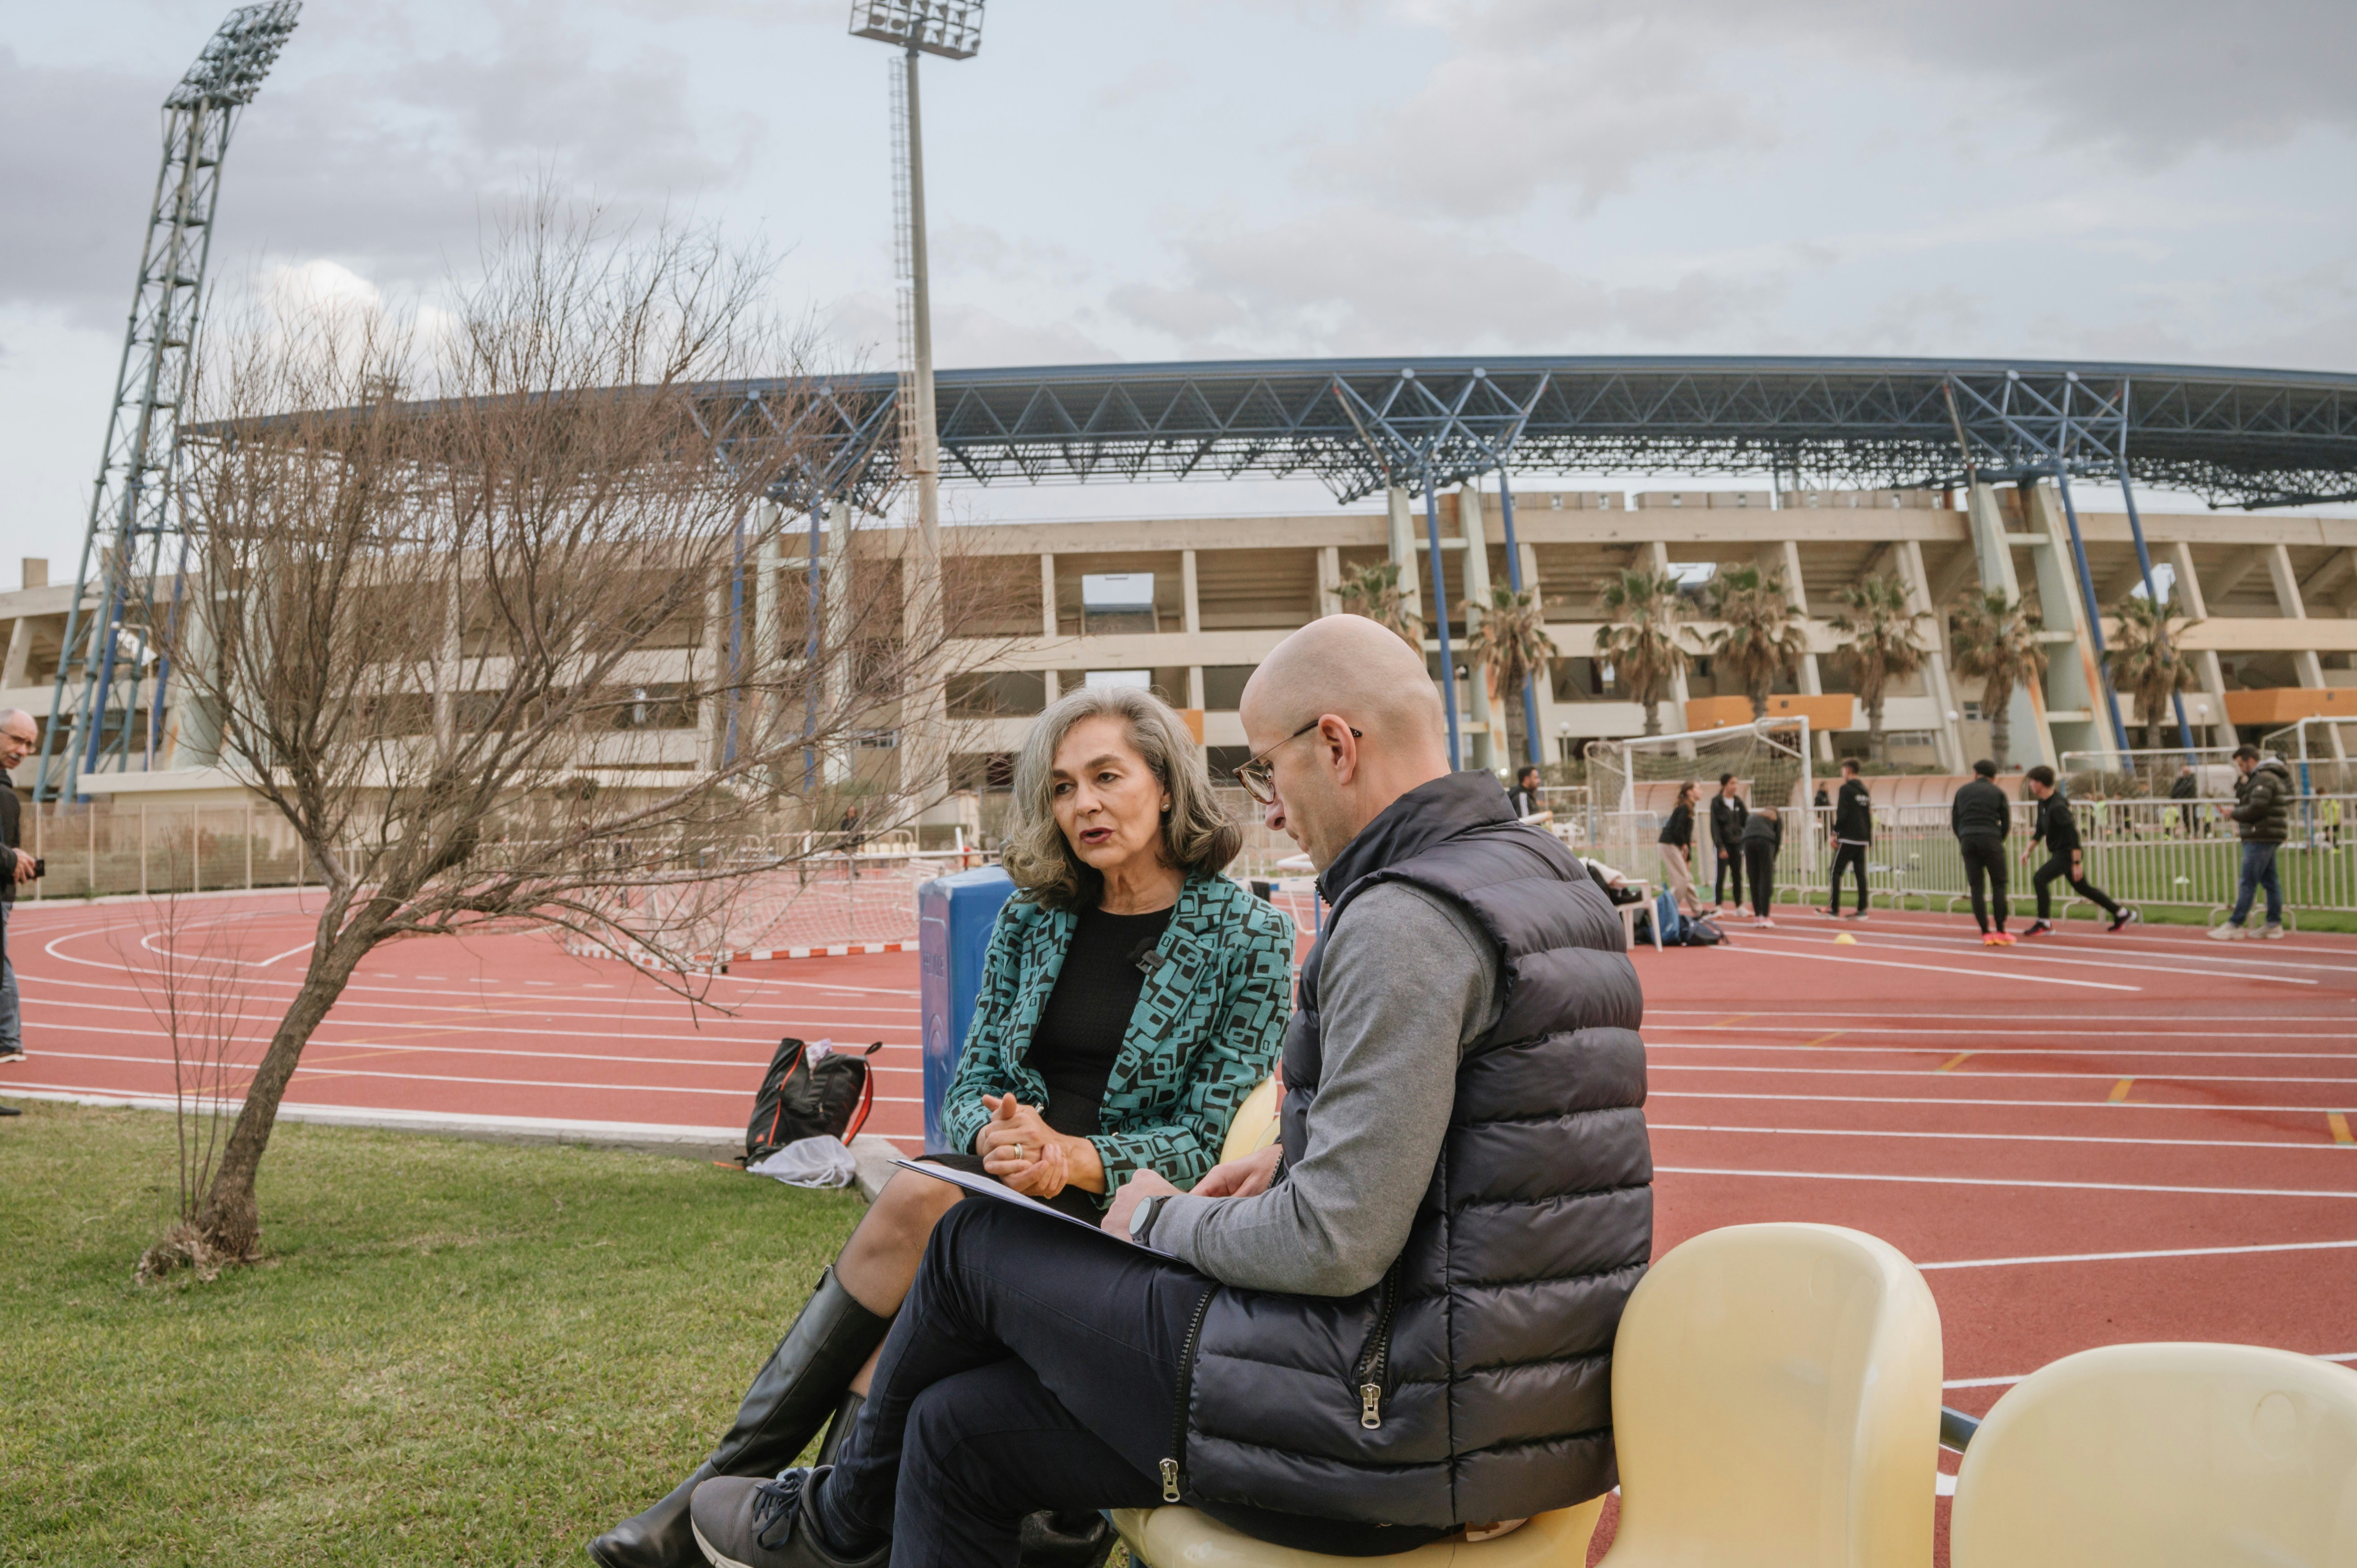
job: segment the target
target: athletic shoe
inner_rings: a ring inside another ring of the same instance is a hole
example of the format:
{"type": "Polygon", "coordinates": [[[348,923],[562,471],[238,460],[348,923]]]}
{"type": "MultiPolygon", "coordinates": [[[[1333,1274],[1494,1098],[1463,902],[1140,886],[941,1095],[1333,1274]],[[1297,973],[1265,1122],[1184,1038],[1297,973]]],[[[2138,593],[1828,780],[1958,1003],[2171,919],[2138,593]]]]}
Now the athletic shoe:
{"type": "Polygon", "coordinates": [[[4,1106],[0,1106],[0,1117],[10,1116],[20,1116],[24,1113],[16,1108],[4,1106]]]}
{"type": "Polygon", "coordinates": [[[1867,918],[1867,911],[1862,908],[1842,917],[1846,919],[1862,919],[1867,918]]]}
{"type": "Polygon", "coordinates": [[[2008,940],[2000,934],[1991,931],[1984,931],[1981,936],[1981,940],[1985,946],[2007,945],[2008,940]]]}
{"type": "Polygon", "coordinates": [[[1822,917],[1833,918],[1842,918],[1840,909],[1835,908],[1819,908],[1812,911],[1822,917]]]}
{"type": "Polygon", "coordinates": [[[2107,928],[2107,934],[2115,934],[2129,924],[2139,921],[2142,918],[2139,911],[2128,908],[2122,908],[2113,918],[2107,928]]]}
{"type": "Polygon", "coordinates": [[[1998,929],[1994,935],[1998,945],[2016,945],[2017,940],[2015,936],[1998,929]]]}
{"type": "Polygon", "coordinates": [[[700,1485],[690,1508],[694,1539],[709,1561],[721,1568],[885,1568],[890,1555],[890,1541],[857,1557],[840,1554],[827,1546],[809,1509],[804,1488],[818,1472],[789,1468],[773,1480],[721,1477],[700,1485]]]}
{"type": "Polygon", "coordinates": [[[2279,923],[2269,923],[2264,927],[2260,934],[2264,940],[2280,940],[2287,934],[2286,929],[2279,923]]]}
{"type": "Polygon", "coordinates": [[[1755,926],[1760,928],[1771,928],[1775,923],[1772,917],[1757,917],[1754,921],[1755,926]]]}
{"type": "Polygon", "coordinates": [[[2238,924],[2227,923],[2211,929],[2207,934],[2212,940],[2246,940],[2251,934],[2245,928],[2238,924]]]}
{"type": "Polygon", "coordinates": [[[2055,929],[2050,921],[2040,918],[2019,934],[2024,938],[2033,938],[2050,934],[2055,929]]]}
{"type": "Polygon", "coordinates": [[[0,1049],[0,1066],[15,1065],[27,1059],[29,1054],[20,1047],[0,1049]]]}

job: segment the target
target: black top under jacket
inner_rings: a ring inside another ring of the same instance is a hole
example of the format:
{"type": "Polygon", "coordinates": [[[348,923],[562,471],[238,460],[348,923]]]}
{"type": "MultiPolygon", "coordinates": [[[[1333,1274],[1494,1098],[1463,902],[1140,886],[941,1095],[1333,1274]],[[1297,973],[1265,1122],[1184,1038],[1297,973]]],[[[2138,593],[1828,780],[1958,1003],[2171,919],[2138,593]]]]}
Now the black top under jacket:
{"type": "Polygon", "coordinates": [[[1694,834],[1694,811],[1690,805],[1681,802],[1675,806],[1670,813],[1658,837],[1658,843],[1684,849],[1690,849],[1694,834]]]}
{"type": "Polygon", "coordinates": [[[1096,909],[1080,910],[1058,979],[1042,1008],[1024,1060],[1044,1081],[1049,1093],[1042,1119],[1055,1131],[1067,1136],[1092,1137],[1101,1131],[1101,1104],[1160,940],[1176,906],[1141,915],[1117,915],[1096,909]]]}
{"type": "Polygon", "coordinates": [[[1833,824],[1833,836],[1838,840],[1853,843],[1870,843],[1872,835],[1871,795],[1868,788],[1860,778],[1845,779],[1838,791],[1833,824]]]}

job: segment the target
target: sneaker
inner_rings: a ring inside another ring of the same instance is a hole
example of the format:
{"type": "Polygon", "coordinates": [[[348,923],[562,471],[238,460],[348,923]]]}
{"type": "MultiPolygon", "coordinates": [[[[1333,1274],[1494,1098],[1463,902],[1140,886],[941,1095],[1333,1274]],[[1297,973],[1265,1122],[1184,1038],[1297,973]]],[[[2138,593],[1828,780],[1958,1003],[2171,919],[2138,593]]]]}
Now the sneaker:
{"type": "Polygon", "coordinates": [[[2024,938],[2033,938],[2050,934],[2054,929],[2050,922],[2042,918],[2034,922],[2020,934],[2024,938]]]}
{"type": "Polygon", "coordinates": [[[1842,918],[1841,911],[1837,908],[1816,908],[1813,912],[1822,917],[1832,918],[1842,918]]]}
{"type": "Polygon", "coordinates": [[[2017,940],[2016,937],[2002,930],[1993,932],[1997,945],[2016,945],[2017,940]]]}
{"type": "Polygon", "coordinates": [[[2237,924],[2226,923],[2211,929],[2207,934],[2212,940],[2245,940],[2250,934],[2244,927],[2237,924]]]}
{"type": "Polygon", "coordinates": [[[27,1059],[29,1054],[20,1047],[0,1049],[0,1066],[14,1065],[27,1059]]]}
{"type": "Polygon", "coordinates": [[[1854,920],[1867,918],[1868,912],[1861,908],[1841,918],[1854,920]]]}
{"type": "Polygon", "coordinates": [[[2139,911],[2129,908],[2122,908],[2113,918],[2107,927],[2107,934],[2115,934],[2129,924],[2140,921],[2142,918],[2139,911]]]}
{"type": "Polygon", "coordinates": [[[890,1557],[890,1541],[857,1558],[840,1554],[827,1546],[805,1501],[806,1486],[820,1471],[788,1468],[772,1480],[729,1477],[716,1477],[698,1486],[691,1505],[694,1536],[708,1561],[724,1568],[886,1568],[890,1557]]]}
{"type": "Polygon", "coordinates": [[[2266,924],[2259,935],[2265,940],[2281,940],[2287,934],[2286,929],[2279,923],[2266,924]]]}
{"type": "Polygon", "coordinates": [[[1985,946],[2007,945],[2007,939],[1998,933],[1992,931],[1984,931],[1981,935],[1981,940],[1985,946]]]}
{"type": "Polygon", "coordinates": [[[1757,917],[1754,922],[1755,926],[1761,928],[1771,928],[1775,923],[1772,917],[1757,917]]]}

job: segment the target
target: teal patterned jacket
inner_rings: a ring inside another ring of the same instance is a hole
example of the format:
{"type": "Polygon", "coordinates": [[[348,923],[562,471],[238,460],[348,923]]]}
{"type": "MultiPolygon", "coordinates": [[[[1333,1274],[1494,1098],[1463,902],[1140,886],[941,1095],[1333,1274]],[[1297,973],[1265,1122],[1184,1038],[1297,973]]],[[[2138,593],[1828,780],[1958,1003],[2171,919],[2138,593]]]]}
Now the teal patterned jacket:
{"type": "MultiPolygon", "coordinates": [[[[1215,1164],[1229,1120],[1241,1101],[1272,1072],[1289,1015],[1294,933],[1291,918],[1222,875],[1198,874],[1189,876],[1157,949],[1157,965],[1146,980],[1106,1086],[1094,1146],[1103,1163],[1108,1194],[1137,1168],[1152,1168],[1183,1189],[1215,1164]]],[[[1017,897],[1002,907],[988,947],[975,1012],[943,1109],[942,1125],[951,1148],[969,1153],[990,1114],[979,1097],[1014,1091],[1025,1104],[1044,1105],[1047,1086],[1024,1060],[1077,924],[1072,910],[1046,908],[1017,897]]]]}

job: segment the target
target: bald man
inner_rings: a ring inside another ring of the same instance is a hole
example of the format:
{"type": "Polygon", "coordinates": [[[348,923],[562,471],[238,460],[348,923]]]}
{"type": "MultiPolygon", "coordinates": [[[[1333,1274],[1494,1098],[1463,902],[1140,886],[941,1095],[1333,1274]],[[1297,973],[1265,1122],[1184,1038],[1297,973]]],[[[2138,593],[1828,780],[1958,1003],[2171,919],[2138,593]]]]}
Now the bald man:
{"type": "Polygon", "coordinates": [[[21,805],[9,772],[21,764],[38,742],[38,722],[23,709],[0,710],[0,1067],[21,1062],[27,1058],[21,1037],[21,1013],[17,983],[8,954],[7,928],[20,885],[34,879],[35,857],[21,849],[21,805]]]}
{"type": "Polygon", "coordinates": [[[1285,1055],[1281,1140],[1272,1149],[1214,1167],[1188,1195],[1145,1171],[1120,1188],[1102,1226],[1115,1240],[1007,1203],[961,1203],[938,1227],[879,1359],[869,1400],[830,1468],[704,1483],[691,1504],[698,1541],[721,1568],[855,1563],[999,1564],[1063,1561],[1016,1531],[1035,1511],[1190,1504],[1261,1541],[1341,1555],[1384,1555],[1458,1535],[1486,1536],[1613,1486],[1609,1353],[1620,1310],[1652,1249],[1639,989],[1610,905],[1555,839],[1517,821],[1494,777],[1450,771],[1438,696],[1417,652],[1370,619],[1336,616],[1286,639],[1247,684],[1240,713],[1254,755],[1236,773],[1275,828],[1308,851],[1332,911],[1303,969],[1285,1055]]]}

